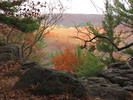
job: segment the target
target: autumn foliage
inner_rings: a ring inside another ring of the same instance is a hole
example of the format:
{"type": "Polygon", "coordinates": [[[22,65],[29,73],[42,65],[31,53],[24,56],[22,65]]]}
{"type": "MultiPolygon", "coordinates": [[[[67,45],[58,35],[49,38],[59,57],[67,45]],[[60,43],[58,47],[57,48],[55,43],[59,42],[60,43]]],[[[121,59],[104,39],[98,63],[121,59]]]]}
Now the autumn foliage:
{"type": "Polygon", "coordinates": [[[73,53],[71,49],[66,48],[64,51],[64,53],[59,54],[53,58],[54,68],[59,70],[63,70],[70,71],[74,72],[73,64],[77,66],[78,66],[78,62],[80,62],[80,61],[76,53],[73,53]]]}

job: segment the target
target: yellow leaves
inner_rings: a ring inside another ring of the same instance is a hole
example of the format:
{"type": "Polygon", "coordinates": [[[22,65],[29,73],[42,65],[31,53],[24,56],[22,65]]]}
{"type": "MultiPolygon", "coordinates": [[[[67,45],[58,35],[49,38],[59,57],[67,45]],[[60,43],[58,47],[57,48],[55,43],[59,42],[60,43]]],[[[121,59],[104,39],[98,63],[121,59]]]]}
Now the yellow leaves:
{"type": "Polygon", "coordinates": [[[4,41],[3,39],[2,43],[6,42],[4,41]]]}

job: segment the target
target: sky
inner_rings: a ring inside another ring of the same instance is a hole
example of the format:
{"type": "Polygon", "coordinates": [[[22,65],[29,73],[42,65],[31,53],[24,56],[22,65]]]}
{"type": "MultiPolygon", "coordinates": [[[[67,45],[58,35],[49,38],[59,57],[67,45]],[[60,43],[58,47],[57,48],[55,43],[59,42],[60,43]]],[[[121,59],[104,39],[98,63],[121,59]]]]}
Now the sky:
{"type": "Polygon", "coordinates": [[[69,0],[69,2],[67,2],[68,4],[71,8],[66,11],[67,13],[71,13],[86,14],[103,14],[104,4],[104,0],[92,0],[93,2],[92,4],[91,0],[69,0]],[[93,5],[94,3],[95,5],[95,6],[93,5]],[[95,7],[96,5],[98,7],[95,7]]]}
{"type": "MultiPolygon", "coordinates": [[[[69,8],[67,9],[66,9],[65,13],[81,14],[103,14],[104,5],[104,1],[106,0],[60,0],[62,2],[63,6],[67,6],[69,8]],[[95,5],[95,6],[93,5],[94,3],[95,5]],[[95,7],[96,5],[98,7],[95,7]]],[[[59,0],[33,0],[34,1],[39,1],[44,2],[47,1],[45,2],[54,1],[55,2],[59,0]]]]}

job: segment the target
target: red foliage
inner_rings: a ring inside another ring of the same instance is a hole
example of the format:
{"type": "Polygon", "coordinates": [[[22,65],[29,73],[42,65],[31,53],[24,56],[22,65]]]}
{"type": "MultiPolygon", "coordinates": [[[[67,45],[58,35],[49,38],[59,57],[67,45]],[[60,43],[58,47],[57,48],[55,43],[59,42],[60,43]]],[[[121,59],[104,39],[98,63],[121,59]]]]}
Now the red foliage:
{"type": "Polygon", "coordinates": [[[80,62],[79,58],[78,60],[77,54],[72,52],[72,50],[67,48],[67,49],[64,50],[64,52],[63,54],[62,52],[60,56],[59,54],[53,58],[54,68],[59,70],[63,70],[70,71],[74,72],[73,64],[77,66],[78,66],[78,62],[80,62]]]}

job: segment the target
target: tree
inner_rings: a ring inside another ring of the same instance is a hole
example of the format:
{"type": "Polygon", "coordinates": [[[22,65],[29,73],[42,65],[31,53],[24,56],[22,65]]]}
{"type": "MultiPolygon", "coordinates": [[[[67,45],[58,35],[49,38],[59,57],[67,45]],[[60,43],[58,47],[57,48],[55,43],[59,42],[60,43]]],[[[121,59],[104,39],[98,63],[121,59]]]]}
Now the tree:
{"type": "MultiPolygon", "coordinates": [[[[8,1],[10,0],[6,1],[2,0],[2,2],[0,2],[0,11],[1,9],[0,18],[0,23],[7,24],[7,25],[11,25],[12,27],[17,29],[23,32],[32,32],[38,29],[39,25],[38,25],[37,21],[39,21],[39,19],[33,19],[31,15],[30,17],[30,14],[27,13],[28,9],[26,11],[26,8],[25,8],[22,10],[26,12],[24,13],[16,14],[16,12],[20,11],[18,12],[22,11],[20,7],[21,7],[24,2],[26,2],[26,0],[8,1]],[[24,18],[20,18],[23,16],[24,16],[24,18]]],[[[36,16],[34,15],[33,15],[34,17],[36,16]]],[[[38,15],[38,12],[37,13],[38,15]]]]}
{"type": "MultiPolygon", "coordinates": [[[[120,9],[117,11],[121,12],[120,11],[123,11],[123,13],[121,13],[121,15],[118,14],[120,13],[116,14],[116,16],[114,12],[114,15],[115,17],[117,17],[121,16],[122,18],[121,23],[123,22],[126,24],[122,24],[130,27],[132,26],[132,21],[129,21],[131,20],[133,19],[131,19],[132,17],[132,12],[133,14],[132,9],[130,6],[128,11],[126,8],[124,8],[123,9],[127,10],[126,11],[126,12],[122,10],[121,10],[121,6],[120,9]],[[123,15],[124,12],[124,14],[128,14],[126,15],[129,16],[126,18],[127,17],[123,15]],[[125,17],[126,21],[125,19],[125,21],[122,19],[124,19],[123,17],[125,17]],[[128,18],[129,17],[131,18],[128,20],[128,18]],[[129,12],[129,13],[125,13],[127,12],[129,12]],[[128,21],[128,22],[127,21],[126,23],[127,19],[128,21]]],[[[107,39],[110,43],[112,45],[116,48],[117,51],[121,51],[132,46],[133,44],[133,42],[126,45],[122,47],[117,47],[117,44],[116,46],[114,42],[113,44],[113,41],[107,37],[105,36],[95,34],[95,37],[91,38],[93,39],[87,40],[83,40],[85,41],[85,45],[87,42],[91,42],[95,39],[98,38],[103,38],[107,39]]],[[[129,5],[132,5],[132,0],[127,1],[125,0],[129,5]]],[[[118,10],[116,10],[116,9],[120,8],[119,7],[115,9],[115,8],[114,6],[113,12],[118,10]]],[[[77,38],[82,40],[84,39],[82,39],[78,37],[74,37],[72,38],[77,38]]],[[[125,4],[119,5],[119,4],[117,5],[122,6],[123,7],[124,5],[125,4]]],[[[118,0],[113,0],[116,1],[120,1],[118,0]]],[[[89,31],[89,32],[93,34],[93,33],[89,31]]],[[[94,30],[97,31],[98,33],[99,29],[98,31],[96,30],[94,30]]],[[[119,3],[120,2],[115,2],[118,3],[119,3]]]]}
{"type": "MultiPolygon", "coordinates": [[[[128,11],[123,11],[127,8],[124,8],[124,4],[120,4],[119,0],[114,0],[114,5],[118,5],[117,6],[113,6],[112,7],[111,2],[108,1],[110,0],[106,0],[105,7],[106,7],[105,9],[106,11],[104,13],[105,17],[103,21],[103,27],[99,29],[95,27],[90,23],[88,23],[88,27],[86,27],[86,30],[89,32],[87,33],[82,32],[85,34],[88,36],[88,39],[86,40],[77,36],[76,37],[74,36],[73,38],[77,38],[85,42],[84,46],[81,46],[87,49],[87,47],[86,47],[88,42],[95,44],[96,42],[97,46],[97,49],[101,51],[106,53],[107,52],[109,56],[106,60],[107,62],[107,59],[110,60],[108,63],[117,61],[116,60],[113,56],[113,52],[116,51],[114,52],[125,50],[124,53],[128,53],[127,52],[133,56],[133,49],[132,51],[130,47],[133,45],[133,42],[128,44],[123,42],[120,36],[122,32],[122,31],[117,34],[116,35],[114,30],[118,25],[122,24],[126,26],[131,28],[132,24],[132,7],[129,7],[131,6],[133,1],[128,2],[129,5],[128,11]],[[118,47],[120,42],[122,42],[126,45],[122,47],[118,47]],[[101,31],[103,28],[104,32],[102,33],[100,33],[100,29],[101,31]],[[90,37],[91,34],[93,34],[93,37],[90,37]],[[130,18],[128,21],[128,17],[130,18]],[[116,13],[117,12],[119,13],[116,13]],[[127,13],[128,12],[130,13],[127,13]]],[[[81,32],[78,28],[78,32],[81,32]]],[[[131,35],[132,33],[130,35],[125,38],[125,39],[131,35]]]]}
{"type": "MultiPolygon", "coordinates": [[[[16,29],[17,29],[18,34],[20,33],[22,36],[24,31],[25,33],[24,32],[25,37],[26,35],[31,33],[33,36],[33,31],[37,30],[34,34],[34,36],[29,38],[33,40],[34,41],[30,41],[27,45],[26,41],[21,41],[22,50],[23,58],[26,60],[33,51],[33,46],[40,40],[42,36],[44,36],[50,32],[53,28],[52,26],[52,29],[48,29],[51,26],[55,24],[59,21],[62,16],[62,15],[66,8],[63,6],[61,1],[59,0],[55,3],[56,2],[43,2],[28,0],[20,0],[14,1],[10,0],[6,1],[2,0],[0,3],[0,10],[2,10],[2,12],[0,15],[0,23],[4,23],[8,25],[11,29],[12,30],[8,32],[8,35],[5,35],[5,33],[2,33],[3,40],[2,38],[1,42],[12,43],[8,41],[13,39],[11,38],[15,38],[16,35],[12,36],[10,36],[14,34],[13,30],[16,29]],[[42,8],[44,10],[41,12],[42,8]],[[47,29],[49,30],[45,31],[47,29]],[[40,27],[41,25],[41,29],[40,27]],[[44,12],[45,11],[47,12],[44,12]]],[[[15,41],[14,43],[16,43],[15,41]]]]}
{"type": "MultiPolygon", "coordinates": [[[[112,8],[114,12],[116,15],[116,16],[120,16],[121,18],[121,24],[129,28],[129,32],[128,30],[129,35],[126,37],[131,37],[129,36],[133,35],[133,30],[132,32],[133,26],[133,16],[132,18],[133,14],[133,1],[131,0],[126,1],[128,0],[119,1],[121,0],[114,0],[113,3],[110,8],[112,8]]],[[[133,44],[133,42],[132,42],[129,44],[125,43],[125,47],[124,47],[119,50],[123,49],[121,50],[125,49],[123,52],[123,53],[128,54],[131,56],[133,56],[133,50],[130,48],[128,47],[131,47],[133,44]]]]}
{"type": "Polygon", "coordinates": [[[99,58],[99,53],[95,54],[92,50],[92,52],[88,52],[88,50],[84,50],[84,52],[80,47],[80,45],[77,45],[76,52],[77,56],[79,60],[77,65],[73,65],[74,69],[75,69],[76,73],[79,77],[90,77],[98,75],[96,74],[100,72],[105,68],[103,66],[105,65],[101,63],[99,59],[95,59],[95,58],[99,58]]]}
{"type": "MultiPolygon", "coordinates": [[[[103,31],[102,36],[104,36],[108,38],[114,43],[115,43],[116,46],[120,46],[119,45],[121,41],[121,37],[120,39],[121,33],[117,34],[116,33],[115,31],[114,31],[116,27],[120,24],[121,20],[121,17],[119,16],[115,16],[113,15],[113,11],[111,7],[109,6],[111,6],[108,1],[109,0],[106,0],[105,6],[106,10],[104,16],[105,16],[104,19],[106,19],[102,21],[102,26],[104,29],[104,33],[103,31]]],[[[107,65],[108,65],[113,62],[116,62],[117,60],[116,58],[115,60],[113,53],[116,52],[117,52],[114,46],[112,45],[110,45],[110,43],[107,39],[103,38],[99,38],[98,41],[100,42],[96,42],[96,46],[98,51],[101,52],[105,53],[103,55],[106,57],[103,57],[107,59],[101,59],[101,61],[105,63],[107,65]]],[[[93,30],[93,27],[90,23],[89,25],[91,30],[93,30]]],[[[100,35],[100,33],[97,34],[98,33],[93,33],[95,34],[100,35]]]]}

